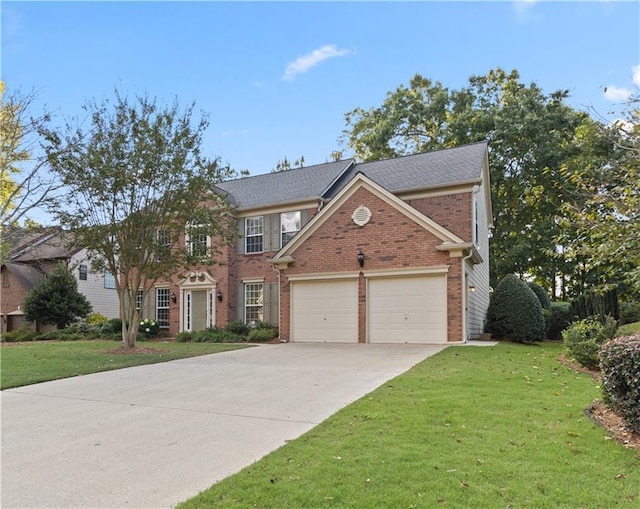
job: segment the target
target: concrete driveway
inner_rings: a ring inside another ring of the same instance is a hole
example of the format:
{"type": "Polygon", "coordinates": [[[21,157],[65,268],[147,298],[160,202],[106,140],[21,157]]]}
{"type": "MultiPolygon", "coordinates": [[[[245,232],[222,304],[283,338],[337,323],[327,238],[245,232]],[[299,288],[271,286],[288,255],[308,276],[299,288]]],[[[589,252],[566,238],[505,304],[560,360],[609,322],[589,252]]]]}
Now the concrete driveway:
{"type": "Polygon", "coordinates": [[[271,345],[42,383],[1,392],[2,449],[1,474],[1,508],[169,508],[189,498],[314,427],[329,416],[429,356],[443,349],[444,345],[284,344],[271,345]]]}

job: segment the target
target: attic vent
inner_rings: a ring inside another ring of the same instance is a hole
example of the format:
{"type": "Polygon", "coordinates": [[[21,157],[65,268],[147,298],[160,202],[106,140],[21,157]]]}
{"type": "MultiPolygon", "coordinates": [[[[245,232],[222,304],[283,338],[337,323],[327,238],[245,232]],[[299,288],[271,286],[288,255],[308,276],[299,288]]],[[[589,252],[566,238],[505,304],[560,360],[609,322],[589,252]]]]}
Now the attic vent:
{"type": "Polygon", "coordinates": [[[359,226],[363,226],[368,223],[372,216],[371,212],[366,206],[360,205],[362,206],[357,207],[353,213],[351,217],[355,224],[359,226]]]}

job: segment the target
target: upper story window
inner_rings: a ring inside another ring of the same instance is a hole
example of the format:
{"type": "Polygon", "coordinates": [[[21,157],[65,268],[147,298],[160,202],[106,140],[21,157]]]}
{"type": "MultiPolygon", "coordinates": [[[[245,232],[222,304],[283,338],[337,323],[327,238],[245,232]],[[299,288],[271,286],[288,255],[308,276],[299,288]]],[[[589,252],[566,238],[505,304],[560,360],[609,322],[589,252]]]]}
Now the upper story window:
{"type": "Polygon", "coordinates": [[[171,245],[170,234],[167,230],[157,230],[156,234],[157,238],[158,251],[157,254],[157,260],[160,261],[164,258],[164,253],[169,251],[171,245]]]}
{"type": "Polygon", "coordinates": [[[263,235],[264,231],[263,216],[245,218],[245,253],[258,253],[263,252],[263,235]]]}
{"type": "Polygon", "coordinates": [[[88,278],[88,269],[87,265],[82,264],[78,266],[79,274],[79,280],[86,281],[88,278]]]}
{"type": "Polygon", "coordinates": [[[195,225],[190,227],[187,236],[187,240],[189,252],[190,255],[199,258],[203,258],[207,256],[209,249],[209,238],[207,234],[207,228],[202,225],[195,225]]]}
{"type": "Polygon", "coordinates": [[[104,288],[107,289],[114,289],[116,288],[114,275],[110,273],[105,273],[104,276],[104,288]]]}
{"type": "Polygon", "coordinates": [[[281,244],[281,248],[285,246],[301,228],[301,212],[299,211],[294,212],[282,213],[280,216],[281,244]]]}

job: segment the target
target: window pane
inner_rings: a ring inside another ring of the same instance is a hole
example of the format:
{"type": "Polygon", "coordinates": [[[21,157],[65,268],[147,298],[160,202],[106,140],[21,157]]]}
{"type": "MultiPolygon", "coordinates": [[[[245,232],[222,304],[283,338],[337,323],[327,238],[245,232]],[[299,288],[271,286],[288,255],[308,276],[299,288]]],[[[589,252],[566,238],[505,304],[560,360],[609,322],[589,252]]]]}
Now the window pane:
{"type": "Polygon", "coordinates": [[[245,322],[249,323],[263,320],[263,284],[245,284],[245,322]]]}
{"type": "Polygon", "coordinates": [[[263,219],[262,215],[257,217],[249,218],[245,218],[245,253],[257,253],[263,251],[263,219]]]}
{"type": "Polygon", "coordinates": [[[297,212],[281,213],[281,247],[285,246],[301,228],[301,215],[300,211],[295,211],[297,212]]]}
{"type": "Polygon", "coordinates": [[[156,290],[156,320],[159,324],[161,328],[169,328],[169,288],[160,288],[156,290]]]}
{"type": "Polygon", "coordinates": [[[107,289],[115,289],[115,277],[110,273],[105,273],[104,278],[104,287],[107,289]]]}
{"type": "Polygon", "coordinates": [[[79,268],[79,280],[87,280],[88,269],[86,265],[80,265],[79,268]]]}

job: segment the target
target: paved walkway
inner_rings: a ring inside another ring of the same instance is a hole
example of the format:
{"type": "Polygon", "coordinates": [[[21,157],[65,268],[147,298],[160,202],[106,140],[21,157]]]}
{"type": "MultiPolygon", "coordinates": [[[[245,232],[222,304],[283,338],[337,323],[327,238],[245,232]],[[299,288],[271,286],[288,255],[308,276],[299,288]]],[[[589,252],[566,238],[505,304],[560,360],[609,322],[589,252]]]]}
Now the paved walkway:
{"type": "Polygon", "coordinates": [[[409,345],[281,344],[253,348],[48,382],[0,392],[2,429],[1,508],[170,508],[248,465],[292,439],[298,437],[340,409],[440,350],[445,346],[409,345]]]}

